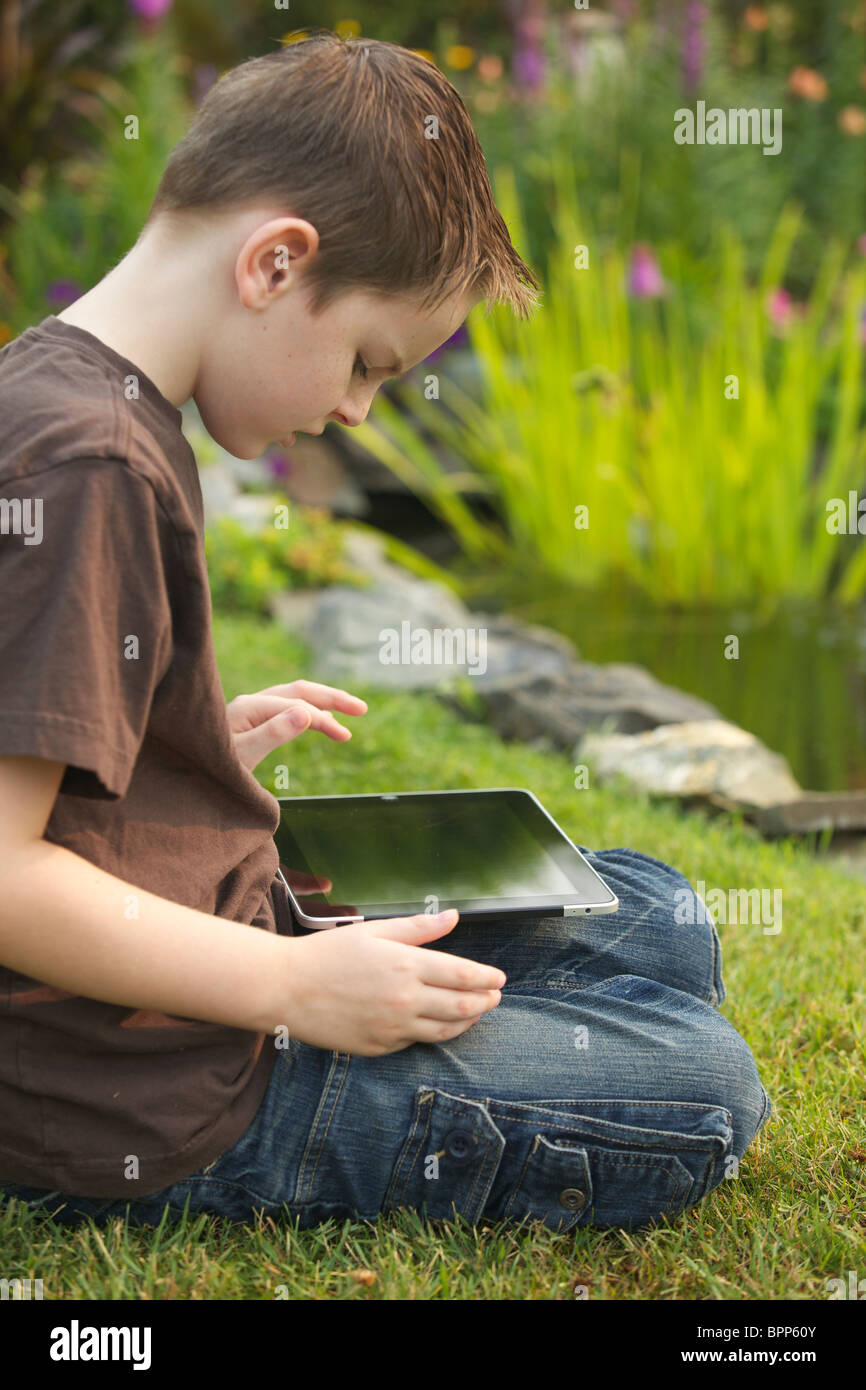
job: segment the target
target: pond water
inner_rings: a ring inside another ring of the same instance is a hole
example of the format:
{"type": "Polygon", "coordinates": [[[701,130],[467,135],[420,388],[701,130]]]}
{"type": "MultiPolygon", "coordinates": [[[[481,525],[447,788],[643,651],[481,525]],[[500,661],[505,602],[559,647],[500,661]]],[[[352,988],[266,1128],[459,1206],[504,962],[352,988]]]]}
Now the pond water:
{"type": "Polygon", "coordinates": [[[674,612],[642,607],[632,600],[615,602],[593,593],[571,592],[533,596],[524,589],[506,594],[498,584],[494,590],[473,595],[469,607],[491,611],[505,609],[515,616],[555,628],[574,640],[582,659],[594,662],[630,662],[646,667],[657,679],[709,701],[725,718],[757,735],[768,747],[783,754],[803,788],[822,791],[866,788],[866,610],[838,610],[826,605],[791,604],[769,618],[740,608],[710,612],[674,612]],[[738,659],[726,659],[726,641],[733,633],[739,640],[738,659]]]}
{"type": "MultiPolygon", "coordinates": [[[[759,737],[769,748],[784,755],[801,786],[814,791],[866,789],[866,606],[844,610],[820,603],[790,603],[769,616],[742,608],[696,611],[660,610],[631,594],[577,590],[517,576],[510,583],[499,573],[474,583],[466,604],[472,611],[501,612],[551,627],[571,638],[582,659],[597,663],[626,662],[644,666],[659,680],[707,700],[725,718],[759,737]],[[731,633],[739,639],[739,658],[725,659],[726,640],[731,633]]],[[[365,519],[409,543],[455,573],[465,572],[458,548],[448,533],[413,496],[379,496],[372,516],[365,519]]]]}

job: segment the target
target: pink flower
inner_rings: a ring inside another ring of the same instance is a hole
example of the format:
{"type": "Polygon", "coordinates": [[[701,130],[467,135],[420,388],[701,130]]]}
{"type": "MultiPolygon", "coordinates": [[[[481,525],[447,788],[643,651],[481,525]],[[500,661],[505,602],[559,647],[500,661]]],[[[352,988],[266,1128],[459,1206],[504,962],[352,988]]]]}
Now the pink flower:
{"type": "Polygon", "coordinates": [[[703,72],[706,43],[704,29],[708,16],[707,6],[699,0],[689,0],[685,8],[683,41],[682,46],[682,67],[685,86],[688,91],[694,92],[699,84],[703,72]]]}
{"type": "Polygon", "coordinates": [[[866,233],[863,233],[858,239],[857,243],[858,249],[862,255],[866,256],[866,233]]]}
{"type": "Polygon", "coordinates": [[[766,305],[768,314],[775,329],[785,329],[792,318],[794,307],[790,294],[783,288],[779,287],[772,291],[767,298],[766,305]]]}
{"type": "Polygon", "coordinates": [[[161,20],[171,8],[173,0],[128,0],[129,7],[138,18],[151,22],[161,20]]]}
{"type": "Polygon", "coordinates": [[[628,277],[628,293],[635,298],[657,298],[666,294],[666,286],[652,248],[643,243],[638,243],[632,249],[628,277]]]}

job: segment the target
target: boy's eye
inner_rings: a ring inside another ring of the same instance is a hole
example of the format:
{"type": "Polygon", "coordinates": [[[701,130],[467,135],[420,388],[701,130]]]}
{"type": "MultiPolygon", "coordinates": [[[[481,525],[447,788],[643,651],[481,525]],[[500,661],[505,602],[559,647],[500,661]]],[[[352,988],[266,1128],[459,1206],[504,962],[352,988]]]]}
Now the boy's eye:
{"type": "Polygon", "coordinates": [[[369,370],[359,354],[356,357],[354,366],[354,370],[360,375],[362,380],[366,379],[369,370]]]}

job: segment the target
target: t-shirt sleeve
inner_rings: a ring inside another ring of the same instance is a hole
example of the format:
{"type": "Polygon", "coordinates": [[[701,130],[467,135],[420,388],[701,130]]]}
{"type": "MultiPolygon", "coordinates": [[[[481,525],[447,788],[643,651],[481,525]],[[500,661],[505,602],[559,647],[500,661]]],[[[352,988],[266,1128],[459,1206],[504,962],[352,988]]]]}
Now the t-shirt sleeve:
{"type": "Polygon", "coordinates": [[[145,734],[155,689],[170,665],[172,641],[171,607],[167,590],[167,554],[175,539],[151,483],[120,459],[71,460],[0,485],[0,756],[33,756],[68,764],[63,789],[101,798],[124,796],[145,734]]]}

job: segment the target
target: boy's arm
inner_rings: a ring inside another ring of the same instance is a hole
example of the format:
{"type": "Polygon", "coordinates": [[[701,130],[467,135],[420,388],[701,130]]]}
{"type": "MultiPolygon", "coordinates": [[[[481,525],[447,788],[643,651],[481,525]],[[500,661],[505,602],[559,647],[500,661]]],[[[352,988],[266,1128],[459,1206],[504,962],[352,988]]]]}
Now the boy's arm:
{"type": "Polygon", "coordinates": [[[271,983],[284,975],[292,940],[169,901],[105,872],[77,854],[42,838],[64,773],[64,764],[36,758],[0,756],[0,962],[9,968],[50,985],[96,1000],[261,1032],[273,1032],[279,1022],[286,1023],[285,1004],[277,1008],[271,983]],[[138,898],[138,917],[130,920],[123,914],[130,894],[138,898]]]}
{"type": "Polygon", "coordinates": [[[364,923],[290,939],[173,903],[111,875],[79,856],[42,838],[63,776],[64,764],[32,757],[0,755],[0,963],[24,975],[87,998],[274,1035],[281,1027],[313,1046],[373,1056],[397,1050],[416,1041],[439,1042],[458,1036],[498,1003],[505,977],[498,969],[452,955],[418,949],[454,929],[457,912],[364,923]],[[139,916],[129,921],[123,912],[130,894],[138,898],[139,916]]]}

